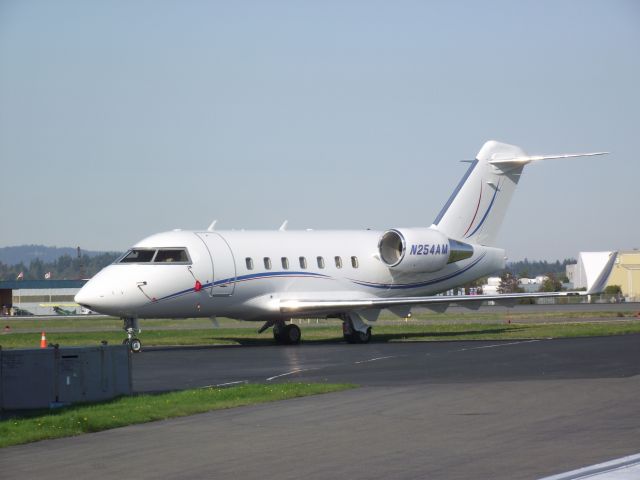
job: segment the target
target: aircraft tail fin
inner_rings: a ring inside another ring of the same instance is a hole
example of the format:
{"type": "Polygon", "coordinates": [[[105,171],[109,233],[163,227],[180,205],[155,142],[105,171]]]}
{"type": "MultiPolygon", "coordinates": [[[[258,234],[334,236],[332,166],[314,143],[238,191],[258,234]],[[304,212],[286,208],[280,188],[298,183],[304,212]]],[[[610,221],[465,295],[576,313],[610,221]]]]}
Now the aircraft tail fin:
{"type": "Polygon", "coordinates": [[[540,160],[586,156],[601,155],[608,152],[600,152],[543,156],[529,156],[520,147],[494,141],[488,141],[483,146],[443,208],[431,226],[451,238],[472,243],[487,245],[494,245],[496,236],[525,165],[540,160]]]}
{"type": "Polygon", "coordinates": [[[582,265],[584,266],[587,279],[587,294],[596,294],[604,292],[608,280],[615,265],[618,254],[617,250],[612,252],[588,252],[590,259],[589,265],[582,265]]]}

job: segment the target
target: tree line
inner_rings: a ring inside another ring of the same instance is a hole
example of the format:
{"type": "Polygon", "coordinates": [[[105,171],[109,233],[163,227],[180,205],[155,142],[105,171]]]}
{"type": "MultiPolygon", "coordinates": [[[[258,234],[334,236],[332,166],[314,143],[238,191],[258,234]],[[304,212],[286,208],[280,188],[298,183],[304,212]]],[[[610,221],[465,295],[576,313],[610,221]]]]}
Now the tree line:
{"type": "Polygon", "coordinates": [[[524,260],[515,262],[508,262],[505,271],[520,278],[534,278],[538,276],[549,276],[549,274],[553,274],[561,279],[565,278],[566,266],[568,265],[577,263],[577,259],[564,259],[563,261],[557,260],[554,262],[549,262],[545,260],[541,261],[529,261],[526,257],[524,260]]]}
{"type": "Polygon", "coordinates": [[[91,256],[72,257],[68,255],[64,255],[51,262],[46,262],[40,259],[34,259],[27,265],[22,262],[14,265],[8,265],[0,262],[0,280],[16,280],[22,274],[21,278],[25,280],[40,280],[45,279],[45,274],[50,273],[50,279],[65,279],[70,280],[90,278],[103,268],[111,263],[120,256],[120,253],[109,252],[91,256]]]}

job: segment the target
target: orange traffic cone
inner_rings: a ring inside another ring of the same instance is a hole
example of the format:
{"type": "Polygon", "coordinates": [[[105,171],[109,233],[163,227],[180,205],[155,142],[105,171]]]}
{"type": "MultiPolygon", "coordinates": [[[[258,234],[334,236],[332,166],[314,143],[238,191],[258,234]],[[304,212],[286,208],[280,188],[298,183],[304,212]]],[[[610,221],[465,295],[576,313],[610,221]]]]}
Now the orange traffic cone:
{"type": "Polygon", "coordinates": [[[44,331],[42,331],[41,336],[40,344],[40,348],[47,348],[47,343],[46,336],[44,331]]]}

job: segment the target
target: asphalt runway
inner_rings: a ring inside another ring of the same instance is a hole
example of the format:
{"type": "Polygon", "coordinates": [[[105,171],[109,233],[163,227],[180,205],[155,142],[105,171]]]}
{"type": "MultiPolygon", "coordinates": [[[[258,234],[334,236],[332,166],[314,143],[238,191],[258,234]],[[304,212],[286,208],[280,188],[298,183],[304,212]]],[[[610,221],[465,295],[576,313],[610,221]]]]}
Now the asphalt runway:
{"type": "Polygon", "coordinates": [[[123,478],[259,478],[298,479],[351,478],[534,479],[640,452],[640,335],[614,337],[528,341],[437,342],[355,345],[337,344],[282,347],[221,347],[147,350],[134,358],[134,384],[136,391],[145,392],[243,382],[320,381],[358,383],[362,388],[338,393],[215,412],[0,450],[0,470],[3,478],[123,478]]]}

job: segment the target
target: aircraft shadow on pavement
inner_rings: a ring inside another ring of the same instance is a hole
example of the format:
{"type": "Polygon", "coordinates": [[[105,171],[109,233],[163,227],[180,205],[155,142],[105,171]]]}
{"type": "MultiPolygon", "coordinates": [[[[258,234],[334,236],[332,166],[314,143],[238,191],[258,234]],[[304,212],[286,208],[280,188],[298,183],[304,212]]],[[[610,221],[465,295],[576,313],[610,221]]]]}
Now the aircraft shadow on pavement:
{"type": "MultiPolygon", "coordinates": [[[[386,343],[398,341],[422,341],[427,342],[432,339],[440,341],[444,338],[452,340],[462,339],[463,340],[469,340],[471,339],[461,337],[474,336],[473,340],[481,340],[486,337],[491,337],[526,329],[526,327],[510,325],[503,327],[490,329],[457,331],[421,332],[377,333],[373,333],[370,343],[386,343]]],[[[263,346],[274,345],[274,341],[271,335],[266,335],[262,338],[232,337],[225,336],[223,337],[208,337],[207,340],[213,343],[219,340],[236,342],[240,346],[263,346]]],[[[345,341],[342,335],[326,338],[313,338],[313,336],[305,337],[303,329],[302,344],[331,344],[344,343],[345,341]]],[[[495,338],[486,338],[488,340],[495,340],[495,338]]],[[[506,338],[503,340],[512,340],[506,338]]]]}

